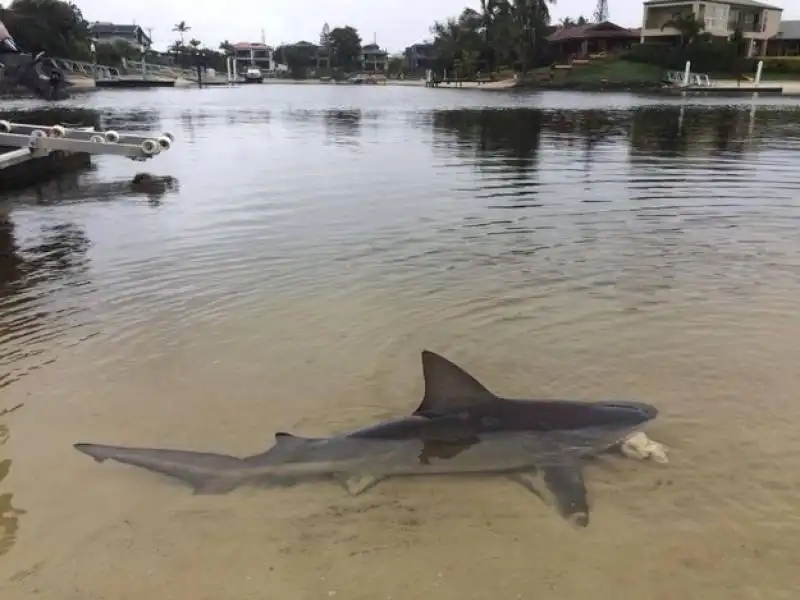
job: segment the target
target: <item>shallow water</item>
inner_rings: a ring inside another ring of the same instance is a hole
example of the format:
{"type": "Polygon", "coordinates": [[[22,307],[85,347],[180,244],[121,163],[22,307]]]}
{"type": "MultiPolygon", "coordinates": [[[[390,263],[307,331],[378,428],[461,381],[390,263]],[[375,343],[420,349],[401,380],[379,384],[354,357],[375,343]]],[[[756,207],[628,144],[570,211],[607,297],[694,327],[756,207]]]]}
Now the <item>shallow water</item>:
{"type": "Polygon", "coordinates": [[[800,289],[799,110],[788,100],[684,102],[619,95],[517,94],[406,88],[263,85],[232,89],[99,92],[71,103],[97,109],[108,128],[174,132],[175,148],[146,164],[101,157],[94,171],[7,199],[0,234],[0,411],[20,407],[0,418],[0,590],[4,598],[76,599],[407,598],[789,599],[799,590],[800,480],[800,370],[795,353],[800,327],[796,302],[800,289]],[[525,489],[501,478],[386,481],[356,499],[324,483],[274,490],[243,489],[207,498],[154,474],[113,464],[97,464],[70,448],[75,441],[212,450],[243,455],[265,449],[276,430],[322,436],[413,410],[421,397],[420,349],[445,353],[502,395],[641,399],[662,411],[646,431],[671,448],[669,465],[612,459],[586,468],[593,523],[575,531],[525,489]],[[177,179],[164,194],[130,190],[129,179],[141,170],[177,179]]]}

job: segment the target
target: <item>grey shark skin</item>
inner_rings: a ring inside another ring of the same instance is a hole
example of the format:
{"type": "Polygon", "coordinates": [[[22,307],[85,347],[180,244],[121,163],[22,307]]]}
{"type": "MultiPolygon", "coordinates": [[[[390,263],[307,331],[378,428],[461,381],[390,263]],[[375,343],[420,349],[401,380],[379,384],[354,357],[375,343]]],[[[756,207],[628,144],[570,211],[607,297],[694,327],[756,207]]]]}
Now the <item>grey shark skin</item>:
{"type": "Polygon", "coordinates": [[[563,518],[585,528],[589,521],[589,509],[581,465],[583,459],[611,449],[659,413],[655,407],[639,402],[591,402],[556,400],[528,400],[500,398],[459,367],[443,357],[426,350],[421,353],[425,388],[422,403],[412,414],[347,433],[323,438],[305,438],[282,432],[276,433],[274,445],[263,453],[243,458],[219,454],[165,449],[132,448],[80,443],[75,448],[101,462],[109,458],[177,478],[193,487],[195,493],[226,493],[244,484],[291,485],[302,480],[333,477],[352,495],[360,494],[387,477],[479,473],[503,474],[546,500],[546,489],[563,518]]]}

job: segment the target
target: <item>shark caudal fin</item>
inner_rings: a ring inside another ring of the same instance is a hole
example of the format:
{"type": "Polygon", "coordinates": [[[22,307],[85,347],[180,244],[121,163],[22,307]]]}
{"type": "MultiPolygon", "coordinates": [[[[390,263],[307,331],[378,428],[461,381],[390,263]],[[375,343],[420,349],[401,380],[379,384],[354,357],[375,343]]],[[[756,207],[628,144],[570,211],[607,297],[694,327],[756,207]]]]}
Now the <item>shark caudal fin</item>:
{"type": "Polygon", "coordinates": [[[437,414],[455,412],[473,406],[497,399],[496,395],[491,392],[471,375],[461,368],[445,358],[428,350],[423,350],[422,355],[423,376],[425,389],[422,402],[414,414],[437,414]]]}
{"type": "Polygon", "coordinates": [[[236,457],[217,454],[164,449],[131,448],[82,443],[73,445],[76,449],[100,462],[110,459],[125,464],[136,466],[175,478],[192,487],[195,494],[217,494],[229,492],[244,483],[245,478],[243,469],[244,461],[236,457]]]}

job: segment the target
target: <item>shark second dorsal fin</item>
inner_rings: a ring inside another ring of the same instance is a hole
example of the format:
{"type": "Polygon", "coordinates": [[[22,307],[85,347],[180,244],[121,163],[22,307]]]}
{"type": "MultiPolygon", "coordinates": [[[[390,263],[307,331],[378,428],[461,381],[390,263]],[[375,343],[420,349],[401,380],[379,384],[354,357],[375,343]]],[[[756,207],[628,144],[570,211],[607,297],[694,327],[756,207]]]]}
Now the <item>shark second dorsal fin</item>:
{"type": "Polygon", "coordinates": [[[423,400],[414,414],[438,414],[454,412],[498,398],[467,372],[445,358],[431,351],[423,350],[422,355],[423,376],[425,389],[423,400]]]}

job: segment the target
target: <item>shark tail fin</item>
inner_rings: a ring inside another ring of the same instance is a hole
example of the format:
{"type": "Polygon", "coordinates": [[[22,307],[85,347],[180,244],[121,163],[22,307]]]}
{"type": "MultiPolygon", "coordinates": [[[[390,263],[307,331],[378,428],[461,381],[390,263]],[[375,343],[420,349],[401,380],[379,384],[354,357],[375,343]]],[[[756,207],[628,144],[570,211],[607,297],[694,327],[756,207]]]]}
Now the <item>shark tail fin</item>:
{"type": "Polygon", "coordinates": [[[136,466],[175,478],[192,487],[195,494],[217,494],[229,492],[245,482],[243,469],[244,461],[236,457],[218,454],[153,448],[133,448],[80,443],[73,445],[76,449],[100,462],[110,459],[125,464],[136,466]]]}

